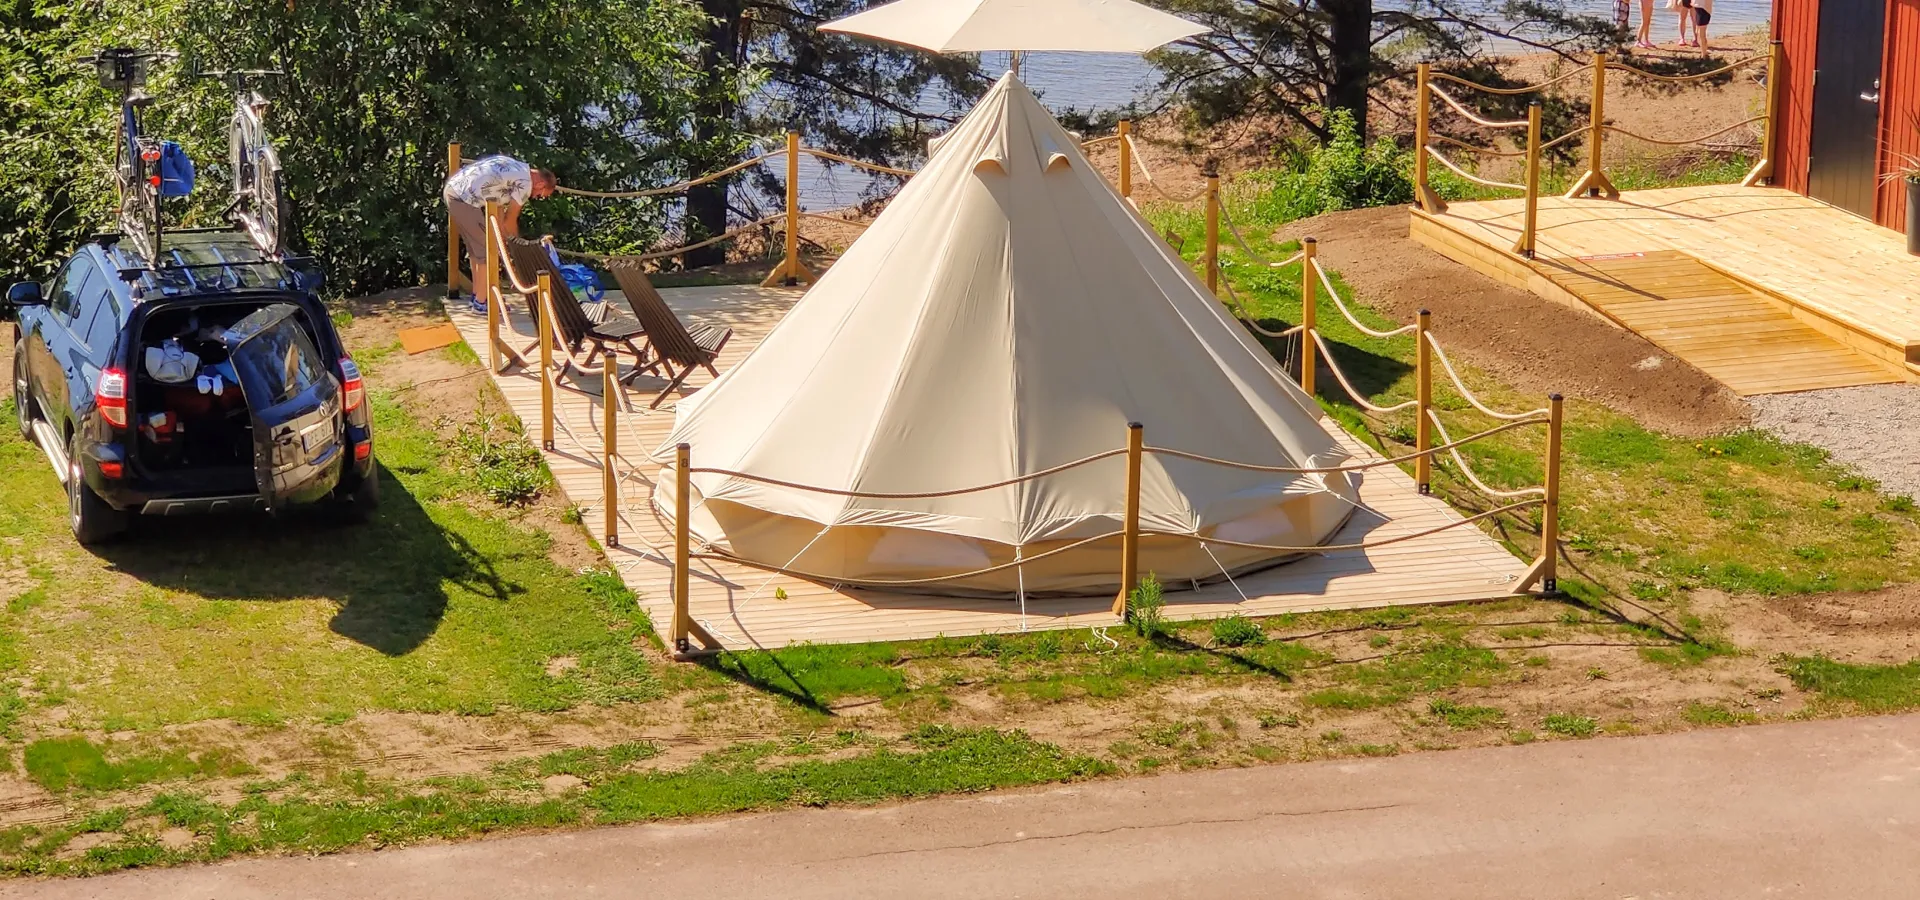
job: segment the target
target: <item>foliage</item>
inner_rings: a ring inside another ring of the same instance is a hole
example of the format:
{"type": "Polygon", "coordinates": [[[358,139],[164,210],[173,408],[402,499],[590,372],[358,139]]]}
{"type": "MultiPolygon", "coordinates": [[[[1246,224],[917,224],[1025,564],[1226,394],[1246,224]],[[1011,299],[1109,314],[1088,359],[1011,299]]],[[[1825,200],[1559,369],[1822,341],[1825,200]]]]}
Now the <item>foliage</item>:
{"type": "Polygon", "coordinates": [[[1167,625],[1164,619],[1164,598],[1163,587],[1154,574],[1150,573],[1140,579],[1135,587],[1130,591],[1126,608],[1126,621],[1139,636],[1150,641],[1167,633],[1167,625]]]}
{"type": "Polygon", "coordinates": [[[549,481],[541,454],[526,437],[523,426],[516,417],[508,414],[493,416],[478,412],[473,421],[462,425],[456,433],[455,442],[460,449],[480,491],[491,500],[502,505],[524,505],[536,498],[549,481]]]}
{"type": "MultiPolygon", "coordinates": [[[[109,166],[117,105],[72,58],[113,43],[179,50],[182,58],[157,70],[147,90],[157,98],[147,130],[187,145],[203,175],[187,220],[213,225],[227,187],[225,126],[234,102],[224,85],[191,76],[197,69],[278,68],[288,73],[263,85],[301,240],[296,242],[324,261],[334,290],[361,293],[438,278],[446,244],[439,188],[446,171],[445,143],[460,140],[468,157],[503,151],[556,170],[562,181],[612,187],[656,180],[686,143],[694,121],[686,89],[691,69],[680,50],[699,23],[687,0],[537,0],[501,5],[465,0],[372,0],[350,3],[253,3],[240,0],[82,0],[70,3],[12,0],[0,4],[0,59],[12,82],[0,142],[0,270],[41,273],[86,231],[112,227],[109,166]]],[[[585,228],[650,233],[658,227],[659,210],[635,204],[595,209],[559,200],[531,213],[534,223],[577,218],[585,228]]]]}
{"type": "Polygon", "coordinates": [[[1214,643],[1219,646],[1239,647],[1246,646],[1258,646],[1266,642],[1267,636],[1259,624],[1244,616],[1236,614],[1212,622],[1210,626],[1214,643]]]}
{"type": "Polygon", "coordinates": [[[1292,146],[1280,170],[1264,170],[1252,178],[1262,192],[1254,198],[1255,214],[1263,221],[1289,221],[1336,210],[1409,203],[1413,198],[1410,156],[1390,139],[1380,138],[1369,144],[1362,139],[1348,110],[1336,109],[1325,112],[1329,138],[1323,145],[1292,146]]]}
{"type": "Polygon", "coordinates": [[[109,761],[101,748],[81,735],[35,741],[24,750],[24,762],[28,776],[46,790],[57,793],[73,788],[94,791],[118,790],[151,783],[200,776],[229,776],[249,774],[252,769],[225,751],[211,750],[194,755],[180,750],[149,754],[139,754],[109,761]]]}
{"type": "Polygon", "coordinates": [[[1597,731],[1597,720],[1591,717],[1568,714],[1550,714],[1543,719],[1543,728],[1547,731],[1567,737],[1585,738],[1594,735],[1597,731]]]}
{"type": "Polygon", "coordinates": [[[1920,708],[1920,659],[1900,665],[1856,664],[1841,662],[1822,656],[1788,657],[1779,669],[1790,678],[1796,687],[1830,698],[1849,702],[1867,712],[1892,712],[1920,708]]]}
{"type": "Polygon", "coordinates": [[[1197,124],[1205,126],[1250,116],[1293,125],[1323,140],[1332,138],[1329,122],[1316,111],[1341,108],[1353,116],[1357,132],[1368,134],[1368,108],[1373,98],[1410,72],[1417,61],[1464,65],[1501,51],[1489,40],[1496,37],[1562,53],[1615,45],[1628,37],[1608,20],[1577,14],[1562,4],[1531,0],[1506,0],[1465,11],[1440,3],[1377,3],[1372,0],[1155,0],[1157,5],[1210,27],[1208,32],[1176,43],[1152,56],[1164,72],[1163,85],[1185,99],[1197,124]]]}

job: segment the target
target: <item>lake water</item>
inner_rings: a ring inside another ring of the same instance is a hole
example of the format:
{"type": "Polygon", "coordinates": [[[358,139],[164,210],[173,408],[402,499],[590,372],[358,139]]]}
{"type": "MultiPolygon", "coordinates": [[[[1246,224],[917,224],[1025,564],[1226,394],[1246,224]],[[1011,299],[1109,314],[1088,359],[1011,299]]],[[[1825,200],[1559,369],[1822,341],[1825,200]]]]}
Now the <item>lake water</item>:
{"type": "MultiPolygon", "coordinates": [[[[1050,109],[1094,111],[1153,101],[1159,75],[1142,57],[1127,54],[1043,53],[1024,57],[1022,79],[1050,109]]],[[[800,171],[802,204],[810,210],[834,209],[860,201],[873,180],[843,167],[830,170],[811,157],[803,157],[800,171]]],[[[1771,0],[1717,0],[1709,34],[1723,38],[1766,24],[1771,14],[1771,0]]],[[[1653,35],[1657,43],[1677,40],[1677,13],[1664,9],[1665,0],[1655,0],[1653,35]]],[[[1569,9],[1587,15],[1611,16],[1612,0],[1570,0],[1569,9]]],[[[982,54],[982,68],[996,77],[1007,69],[1007,54],[982,54]]],[[[1469,0],[1459,5],[1467,11],[1498,9],[1499,0],[1469,0]]],[[[1632,22],[1638,26],[1639,0],[1631,0],[1632,22]]],[[[1505,42],[1516,51],[1526,51],[1522,44],[1505,42]]]]}

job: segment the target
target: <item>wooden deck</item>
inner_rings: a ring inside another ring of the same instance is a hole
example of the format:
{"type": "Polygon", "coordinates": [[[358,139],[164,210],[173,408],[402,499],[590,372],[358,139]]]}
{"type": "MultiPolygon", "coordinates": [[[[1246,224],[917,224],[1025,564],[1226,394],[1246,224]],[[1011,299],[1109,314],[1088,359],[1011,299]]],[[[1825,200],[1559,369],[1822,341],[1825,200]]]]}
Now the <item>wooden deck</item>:
{"type": "MultiPolygon", "coordinates": [[[[698,562],[692,577],[692,615],[730,648],[778,647],[796,643],[845,643],[1117,625],[1106,598],[1036,599],[1026,603],[841,589],[733,565],[698,562]]],[[[1180,619],[1480,600],[1507,596],[1526,566],[1473,526],[1462,527],[1372,550],[1315,556],[1225,583],[1168,593],[1167,617],[1180,619]]],[[[648,458],[672,425],[671,401],[650,413],[644,403],[661,385],[644,377],[633,385],[634,410],[619,412],[620,546],[609,548],[609,557],[657,624],[670,621],[671,531],[651,502],[658,466],[648,458]]],[[[586,525],[597,535],[603,533],[604,511],[599,464],[601,408],[597,381],[589,392],[567,388],[556,393],[560,429],[546,459],[566,496],[584,510],[586,525]]],[[[683,321],[725,323],[737,330],[719,365],[723,372],[753,349],[799,297],[795,291],[735,286],[662,290],[683,321]]],[[[1420,495],[1410,477],[1394,467],[1366,471],[1360,491],[1364,505],[1332,542],[1342,543],[1425,530],[1462,518],[1442,501],[1420,495]]],[[[541,390],[534,374],[514,369],[494,380],[532,435],[538,435],[541,390]]],[[[471,347],[485,347],[485,317],[462,310],[452,316],[471,347]]],[[[1334,429],[1358,458],[1372,458],[1373,452],[1334,429]]],[[[522,336],[532,328],[521,315],[511,323],[522,336]]],[[[688,394],[707,380],[703,372],[689,381],[688,394]]]]}
{"type": "Polygon", "coordinates": [[[1456,203],[1437,216],[1414,209],[1410,230],[1414,239],[1489,276],[1558,301],[1588,305],[1747,395],[1920,378],[1920,258],[1908,256],[1899,235],[1816,201],[1781,189],[1705,186],[1624,193],[1620,200],[1543,198],[1538,216],[1538,258],[1530,261],[1512,252],[1525,210],[1521,199],[1456,203]]]}

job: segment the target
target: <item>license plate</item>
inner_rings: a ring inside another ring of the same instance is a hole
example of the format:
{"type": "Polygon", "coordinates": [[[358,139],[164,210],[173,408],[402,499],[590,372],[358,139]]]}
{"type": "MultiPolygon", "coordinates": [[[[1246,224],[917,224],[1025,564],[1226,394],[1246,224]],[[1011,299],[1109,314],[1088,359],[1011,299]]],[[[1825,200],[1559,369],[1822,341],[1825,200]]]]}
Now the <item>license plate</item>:
{"type": "Polygon", "coordinates": [[[336,435],[336,425],[330,417],[310,426],[301,432],[302,449],[310,454],[333,443],[336,435]]]}

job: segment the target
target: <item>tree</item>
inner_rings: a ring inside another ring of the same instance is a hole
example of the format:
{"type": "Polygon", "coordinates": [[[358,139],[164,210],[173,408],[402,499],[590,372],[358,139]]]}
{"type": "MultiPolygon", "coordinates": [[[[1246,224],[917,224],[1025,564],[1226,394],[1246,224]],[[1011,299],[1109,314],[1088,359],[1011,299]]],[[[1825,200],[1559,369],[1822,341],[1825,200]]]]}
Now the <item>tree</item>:
{"type": "Polygon", "coordinates": [[[1153,0],[1163,8],[1212,27],[1210,32],[1181,42],[1154,55],[1169,87],[1181,95],[1204,125],[1254,113],[1288,120],[1324,141],[1332,136],[1321,110],[1345,109],[1363,136],[1368,133],[1369,107],[1385,99],[1381,90],[1388,82],[1406,77],[1416,61],[1431,61],[1447,66],[1476,64],[1487,55],[1491,38],[1567,55],[1617,44],[1626,36],[1610,21],[1566,12],[1560,5],[1529,0],[1474,4],[1474,0],[1411,0],[1389,6],[1369,0],[1153,0]]]}
{"type": "MultiPolygon", "coordinates": [[[[468,156],[503,151],[556,170],[564,182],[616,186],[653,184],[670,175],[700,127],[690,95],[697,71],[684,55],[704,21],[689,0],[355,0],[349,3],[230,0],[0,0],[0,62],[9,74],[0,109],[0,237],[11,270],[41,274],[88,231],[111,229],[114,100],[71,58],[116,44],[175,48],[182,57],[154,74],[148,131],[186,144],[204,174],[195,201],[180,208],[189,219],[212,225],[227,186],[225,125],[234,101],[220,83],[191,77],[197,68],[280,68],[287,75],[264,86],[302,244],[323,261],[335,291],[365,292],[438,280],[446,242],[440,196],[448,140],[461,141],[468,156]]],[[[531,229],[549,222],[576,222],[602,240],[650,241],[660,231],[660,210],[631,204],[598,206],[555,201],[530,208],[531,229]]]]}
{"type": "MultiPolygon", "coordinates": [[[[896,164],[920,152],[929,133],[956,120],[943,110],[968,107],[988,86],[973,57],[939,55],[846,36],[819,33],[816,26],[866,7],[864,0],[700,0],[709,21],[700,46],[700,80],[694,117],[704,126],[690,149],[683,175],[696,176],[727,167],[739,158],[755,135],[770,138],[791,129],[802,132],[808,144],[852,156],[896,164]]],[[[734,185],[744,181],[770,191],[776,187],[775,179],[764,175],[731,179],[688,191],[688,240],[724,232],[734,185]]],[[[716,246],[687,254],[690,267],[724,262],[724,247],[716,246]]]]}

